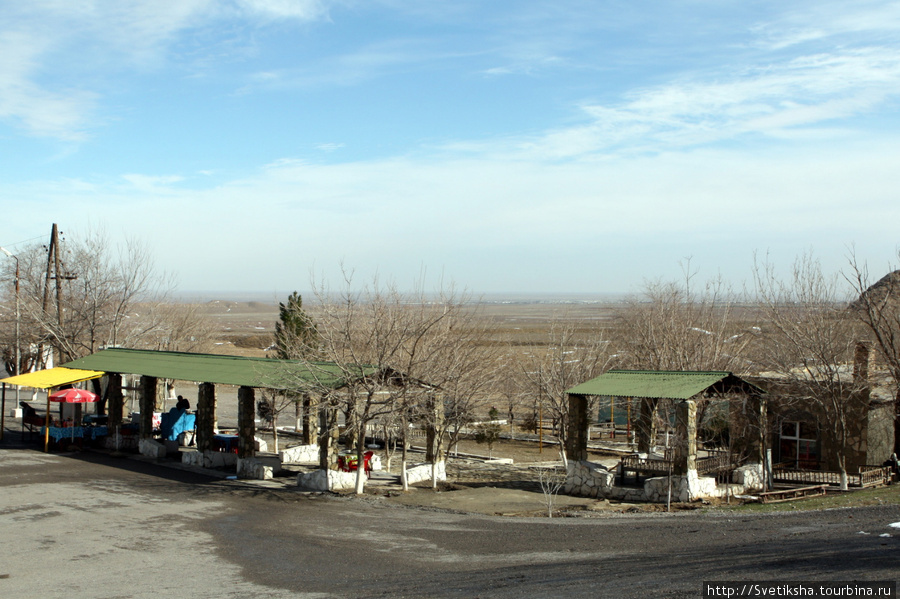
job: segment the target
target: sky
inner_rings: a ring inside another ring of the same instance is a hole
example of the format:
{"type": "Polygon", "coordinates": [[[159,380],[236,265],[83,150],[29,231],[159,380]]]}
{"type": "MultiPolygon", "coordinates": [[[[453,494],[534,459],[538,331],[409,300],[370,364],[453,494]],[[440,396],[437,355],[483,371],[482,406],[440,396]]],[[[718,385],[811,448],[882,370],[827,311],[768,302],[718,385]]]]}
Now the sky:
{"type": "Polygon", "coordinates": [[[182,291],[288,293],[316,282],[335,285],[348,270],[356,284],[377,278],[399,285],[453,285],[478,293],[628,293],[653,280],[679,280],[686,264],[702,278],[720,276],[738,286],[751,279],[755,255],[787,267],[802,253],[814,253],[828,271],[844,269],[851,252],[878,277],[897,261],[900,212],[900,3],[883,1],[621,0],[28,0],[0,0],[0,245],[14,251],[47,239],[55,222],[69,239],[101,230],[116,247],[129,238],[147,244],[157,268],[175,276],[182,291]]]}

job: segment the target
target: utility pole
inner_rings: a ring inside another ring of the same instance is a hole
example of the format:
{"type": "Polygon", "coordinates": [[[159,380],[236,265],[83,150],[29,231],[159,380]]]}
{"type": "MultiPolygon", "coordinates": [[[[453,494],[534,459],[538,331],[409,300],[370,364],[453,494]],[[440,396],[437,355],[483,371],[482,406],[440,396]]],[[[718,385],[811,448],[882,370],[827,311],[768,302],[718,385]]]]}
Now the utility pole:
{"type": "MultiPolygon", "coordinates": [[[[60,272],[59,232],[56,222],[52,226],[50,243],[48,250],[48,256],[43,293],[42,312],[45,317],[49,316],[50,286],[50,279],[55,279],[55,292],[57,308],[57,326],[61,333],[64,319],[64,312],[62,302],[62,287],[61,280],[74,280],[78,276],[60,272]],[[53,271],[53,276],[51,277],[51,270],[53,271]]],[[[38,358],[44,366],[43,343],[39,347],[39,354],[38,358]]],[[[58,358],[63,361],[62,348],[60,346],[58,358]]]]}

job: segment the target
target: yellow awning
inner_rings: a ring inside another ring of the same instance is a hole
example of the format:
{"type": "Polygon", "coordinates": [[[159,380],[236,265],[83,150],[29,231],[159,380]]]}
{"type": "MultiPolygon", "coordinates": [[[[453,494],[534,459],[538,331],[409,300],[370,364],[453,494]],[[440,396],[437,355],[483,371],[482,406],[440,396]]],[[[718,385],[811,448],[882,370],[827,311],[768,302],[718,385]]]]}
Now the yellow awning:
{"type": "Polygon", "coordinates": [[[105,372],[99,371],[75,369],[59,367],[0,379],[0,383],[46,389],[93,379],[103,376],[105,372]]]}

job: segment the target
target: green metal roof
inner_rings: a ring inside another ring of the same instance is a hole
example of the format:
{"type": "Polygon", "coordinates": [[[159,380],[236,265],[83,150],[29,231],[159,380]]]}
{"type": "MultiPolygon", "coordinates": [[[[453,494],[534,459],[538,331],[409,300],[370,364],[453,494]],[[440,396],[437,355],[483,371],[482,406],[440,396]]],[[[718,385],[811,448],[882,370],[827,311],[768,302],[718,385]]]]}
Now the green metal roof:
{"type": "Polygon", "coordinates": [[[760,389],[729,372],[723,371],[702,372],[694,371],[643,371],[611,370],[606,373],[567,390],[568,394],[604,396],[673,399],[689,399],[707,390],[726,393],[730,392],[763,393],[760,389]]]}
{"type": "MultiPolygon", "coordinates": [[[[124,374],[142,375],[178,380],[275,389],[296,389],[306,384],[319,387],[337,388],[346,384],[346,372],[338,364],[326,362],[305,362],[234,356],[117,348],[102,350],[91,355],[65,363],[66,368],[79,368],[124,374]]],[[[371,374],[376,369],[360,368],[360,376],[371,374]]]]}

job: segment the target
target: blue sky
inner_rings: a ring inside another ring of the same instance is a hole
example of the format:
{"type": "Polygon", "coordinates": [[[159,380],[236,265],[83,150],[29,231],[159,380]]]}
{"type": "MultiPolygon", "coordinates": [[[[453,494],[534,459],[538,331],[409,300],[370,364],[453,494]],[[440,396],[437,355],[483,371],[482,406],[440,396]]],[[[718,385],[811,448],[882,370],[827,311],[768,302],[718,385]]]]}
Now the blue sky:
{"type": "Polygon", "coordinates": [[[160,269],[176,274],[181,290],[275,292],[308,289],[311,275],[337,284],[341,263],[365,281],[376,273],[403,286],[425,274],[480,293],[547,292],[612,293],[634,291],[646,280],[679,278],[685,257],[703,278],[720,274],[739,287],[750,276],[755,252],[787,266],[802,252],[813,251],[830,271],[845,267],[849,247],[878,275],[896,261],[900,215],[900,2],[833,2],[503,0],[442,2],[423,0],[32,0],[0,3],[0,205],[0,244],[14,250],[25,240],[48,237],[53,221],[71,236],[102,229],[114,244],[129,236],[147,243],[160,269]]]}

